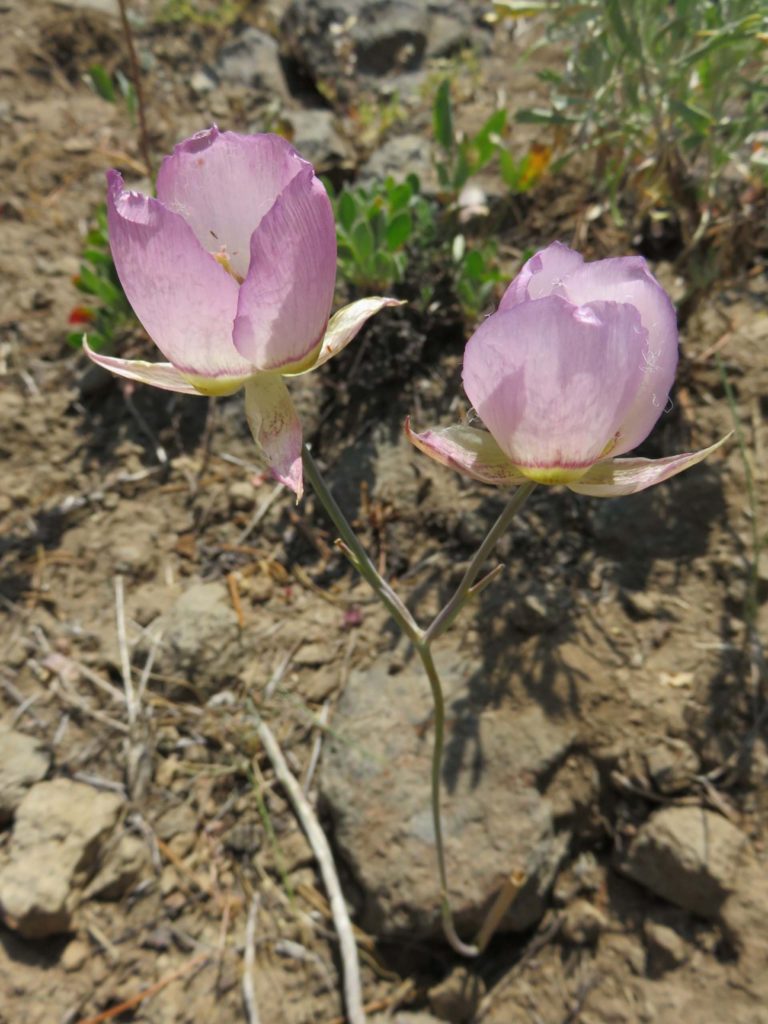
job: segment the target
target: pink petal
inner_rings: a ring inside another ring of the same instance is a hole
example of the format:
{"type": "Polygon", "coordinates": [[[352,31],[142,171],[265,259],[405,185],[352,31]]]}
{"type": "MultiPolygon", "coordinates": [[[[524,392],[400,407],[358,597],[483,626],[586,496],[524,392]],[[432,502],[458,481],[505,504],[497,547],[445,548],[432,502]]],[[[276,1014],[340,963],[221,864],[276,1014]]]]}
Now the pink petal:
{"type": "Polygon", "coordinates": [[[336,236],[332,208],[326,192],[308,164],[284,189],[252,235],[250,270],[240,288],[238,308],[234,328],[234,342],[239,352],[261,370],[296,372],[314,365],[330,314],[336,275],[336,236]]]}
{"type": "Polygon", "coordinates": [[[518,274],[505,291],[498,308],[499,312],[512,307],[523,301],[540,298],[552,294],[562,280],[583,265],[583,257],[577,252],[559,242],[554,242],[544,249],[539,251],[525,263],[518,274]]]}
{"type": "Polygon", "coordinates": [[[642,353],[646,339],[636,309],[625,304],[596,302],[587,307],[577,307],[555,295],[517,305],[489,317],[469,340],[465,351],[463,377],[465,391],[483,421],[511,462],[542,482],[564,482],[574,479],[606,453],[642,380],[642,353]]]}
{"type": "Polygon", "coordinates": [[[247,420],[255,442],[263,455],[273,476],[296,493],[298,503],[303,493],[302,450],[302,427],[284,382],[278,374],[260,374],[250,380],[245,387],[245,408],[247,420]]]}
{"type": "Polygon", "coordinates": [[[527,480],[504,454],[489,432],[466,426],[454,426],[438,431],[412,432],[409,417],[405,423],[405,432],[408,439],[414,446],[440,464],[454,469],[476,480],[498,486],[517,485],[527,480]]]}
{"type": "Polygon", "coordinates": [[[116,269],[127,298],[148,333],[165,357],[185,375],[218,381],[226,391],[252,373],[254,369],[237,352],[230,337],[236,309],[238,290],[236,281],[203,250],[189,227],[180,216],[169,211],[158,201],[135,192],[123,191],[123,179],[117,171],[109,171],[107,205],[110,243],[116,269]]]}
{"type": "Polygon", "coordinates": [[[642,352],[643,376],[641,385],[621,424],[620,435],[615,451],[617,455],[632,450],[647,436],[664,410],[674,379],[678,356],[678,335],[675,310],[668,296],[649,271],[643,257],[622,257],[585,264],[567,277],[558,288],[557,292],[578,305],[592,304],[596,300],[631,304],[638,310],[642,324],[647,332],[646,344],[642,352]]]}
{"type": "Polygon", "coordinates": [[[713,445],[695,452],[685,453],[654,460],[639,458],[609,460],[594,464],[578,482],[568,485],[572,491],[595,497],[618,497],[638,492],[662,482],[697,464],[723,445],[733,435],[729,433],[713,445]]]}
{"type": "Polygon", "coordinates": [[[304,373],[317,369],[344,349],[355,337],[368,320],[383,308],[404,305],[405,301],[382,297],[368,297],[354,302],[340,309],[331,317],[324,336],[320,353],[312,366],[299,372],[304,373]]]}
{"type": "Polygon", "coordinates": [[[231,132],[221,132],[213,126],[176,146],[172,154],[164,160],[157,177],[157,197],[164,205],[184,218],[205,250],[213,253],[224,252],[234,272],[242,279],[248,272],[251,236],[283,190],[298,173],[309,166],[286,140],[272,134],[241,135],[231,132]]]}
{"type": "Polygon", "coordinates": [[[154,363],[137,360],[128,360],[107,356],[94,351],[84,339],[83,349],[92,361],[118,376],[143,383],[166,390],[186,394],[197,395],[201,393],[186,380],[171,363],[154,363]]]}

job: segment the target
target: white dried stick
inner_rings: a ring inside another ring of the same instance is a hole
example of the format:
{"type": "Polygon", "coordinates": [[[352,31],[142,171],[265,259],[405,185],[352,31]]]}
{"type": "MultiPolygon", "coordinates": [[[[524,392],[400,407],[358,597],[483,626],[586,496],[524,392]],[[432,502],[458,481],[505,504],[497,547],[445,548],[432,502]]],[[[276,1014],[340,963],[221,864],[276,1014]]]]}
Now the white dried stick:
{"type": "Polygon", "coordinates": [[[303,792],[299,783],[292,773],[272,732],[263,720],[258,721],[257,732],[271,763],[279,782],[285,791],[304,830],[319,866],[324,885],[327,892],[335,928],[338,935],[343,972],[343,984],[346,1010],[350,1024],[365,1024],[366,1020],[363,1005],[358,956],[353,930],[329,845],[315,814],[303,792]]]}
{"type": "Polygon", "coordinates": [[[259,904],[258,896],[254,896],[251,901],[247,918],[244,949],[244,965],[242,981],[242,990],[248,1024],[260,1024],[260,1020],[253,977],[255,965],[255,938],[256,922],[259,904]]]}

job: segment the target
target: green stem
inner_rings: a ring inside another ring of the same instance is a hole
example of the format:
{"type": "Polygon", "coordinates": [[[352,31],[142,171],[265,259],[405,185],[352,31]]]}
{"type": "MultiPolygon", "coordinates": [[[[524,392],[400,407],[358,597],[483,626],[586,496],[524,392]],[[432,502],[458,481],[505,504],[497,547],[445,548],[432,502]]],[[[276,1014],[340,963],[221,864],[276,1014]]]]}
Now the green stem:
{"type": "Polygon", "coordinates": [[[485,561],[514,517],[521,509],[537,485],[532,481],[517,487],[513,496],[494,524],[472,559],[463,577],[451,599],[439,613],[424,633],[424,640],[429,644],[448,629],[471,595],[471,588],[480,572],[485,561]]]}
{"type": "Polygon", "coordinates": [[[445,717],[445,704],[441,682],[428,643],[425,641],[415,645],[430,683],[434,706],[434,737],[431,768],[431,805],[441,891],[441,909],[444,934],[452,948],[461,955],[469,957],[477,956],[480,951],[478,947],[464,944],[456,932],[450,904],[440,802],[441,788],[441,776],[444,747],[445,717]]]}
{"type": "Polygon", "coordinates": [[[308,449],[305,444],[302,452],[304,471],[322,505],[338,531],[347,548],[353,553],[355,566],[371,587],[406,635],[416,644],[421,640],[422,631],[408,609],[391,587],[381,576],[344,516],[322,476],[308,449]]]}

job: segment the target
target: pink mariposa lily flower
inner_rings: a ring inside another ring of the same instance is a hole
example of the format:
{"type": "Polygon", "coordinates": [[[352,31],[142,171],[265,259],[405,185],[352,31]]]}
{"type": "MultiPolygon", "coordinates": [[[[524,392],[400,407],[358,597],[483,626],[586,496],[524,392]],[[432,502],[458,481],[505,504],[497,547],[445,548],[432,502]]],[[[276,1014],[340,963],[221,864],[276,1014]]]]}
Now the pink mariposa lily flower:
{"type": "Polygon", "coordinates": [[[644,441],[667,404],[678,358],[678,337],[674,306],[641,257],[612,258],[585,264],[581,255],[558,242],[533,255],[507,289],[498,308],[471,337],[464,352],[463,387],[487,430],[462,425],[416,434],[406,422],[406,433],[413,444],[432,458],[475,479],[498,486],[517,485],[527,480],[547,484],[562,484],[576,492],[601,498],[635,493],[667,479],[700,462],[726,439],[702,450],[659,459],[617,458],[644,441]]]}
{"type": "Polygon", "coordinates": [[[120,376],[184,394],[227,395],[244,386],[247,421],[273,475],[302,497],[301,426],[283,379],[316,369],[346,346],[369,318],[385,306],[400,304],[383,296],[361,299],[330,316],[336,276],[336,233],[330,200],[312,167],[286,140],[271,134],[241,135],[212,127],[179,144],[163,162],[156,183],[157,199],[126,189],[117,170],[108,173],[107,207],[110,243],[116,269],[126,295],[144,328],[169,362],[154,363],[109,357],[84,348],[93,361],[120,376]]]}

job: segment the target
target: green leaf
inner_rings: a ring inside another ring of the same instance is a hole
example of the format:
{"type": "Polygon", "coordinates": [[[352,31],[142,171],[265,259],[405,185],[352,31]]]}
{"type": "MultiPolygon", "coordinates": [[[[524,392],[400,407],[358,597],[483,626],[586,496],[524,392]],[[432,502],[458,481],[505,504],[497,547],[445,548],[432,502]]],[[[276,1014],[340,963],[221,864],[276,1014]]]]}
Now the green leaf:
{"type": "Polygon", "coordinates": [[[116,94],[113,81],[104,67],[99,64],[94,64],[89,67],[87,72],[89,76],[94,89],[99,96],[110,103],[116,103],[116,94]]]}
{"type": "Polygon", "coordinates": [[[138,104],[136,91],[132,82],[118,69],[115,71],[115,77],[119,89],[130,115],[135,115],[138,104]]]}
{"type": "Polygon", "coordinates": [[[402,211],[395,216],[388,224],[386,230],[386,240],[387,248],[391,251],[399,249],[407,242],[411,235],[413,227],[412,219],[409,211],[402,211]]]}
{"type": "Polygon", "coordinates": [[[441,147],[447,151],[452,151],[455,141],[450,93],[450,80],[446,78],[441,81],[436,93],[433,110],[433,129],[436,140],[441,147]]]}
{"type": "Polygon", "coordinates": [[[89,268],[82,266],[76,278],[76,287],[82,292],[96,296],[108,305],[118,304],[121,300],[122,293],[117,287],[100,277],[89,268]]]}
{"type": "Polygon", "coordinates": [[[389,193],[389,205],[391,213],[396,213],[401,210],[406,208],[409,204],[414,192],[409,182],[407,181],[394,186],[389,193]]]}
{"type": "MultiPolygon", "coordinates": [[[[70,346],[77,349],[81,348],[83,332],[81,331],[72,331],[67,333],[66,337],[67,343],[70,346]]],[[[91,342],[91,338],[89,336],[89,343],[91,342]]]]}
{"type": "Polygon", "coordinates": [[[86,248],[82,254],[82,258],[86,260],[96,267],[110,267],[112,264],[112,258],[110,253],[101,248],[86,248]]]}
{"type": "Polygon", "coordinates": [[[350,233],[355,222],[357,215],[356,203],[354,198],[350,191],[344,189],[341,193],[338,200],[336,213],[339,223],[346,233],[350,233]]]}
{"type": "Polygon", "coordinates": [[[455,162],[451,184],[456,191],[460,190],[469,178],[473,175],[475,169],[470,162],[469,157],[468,150],[465,145],[459,151],[455,162]]]}
{"type": "Polygon", "coordinates": [[[670,102],[670,109],[681,118],[688,127],[698,134],[703,135],[707,134],[710,130],[713,124],[711,117],[704,111],[687,103],[672,99],[670,102]]]}
{"type": "Polygon", "coordinates": [[[499,168],[502,179],[510,190],[515,191],[519,188],[523,168],[522,161],[516,161],[512,155],[506,150],[499,151],[499,168]]]}
{"type": "Polygon", "coordinates": [[[382,290],[389,286],[397,277],[397,268],[392,256],[385,252],[380,252],[376,254],[374,261],[374,283],[379,286],[382,290]]]}
{"type": "Polygon", "coordinates": [[[492,135],[501,135],[506,127],[507,115],[506,109],[500,108],[495,111],[490,116],[482,127],[478,135],[486,138],[492,135]]]}
{"type": "Polygon", "coordinates": [[[463,270],[468,277],[476,281],[484,281],[487,276],[486,263],[480,251],[472,249],[468,251],[465,258],[463,270]]]}
{"type": "Polygon", "coordinates": [[[414,196],[421,194],[421,185],[418,176],[412,172],[406,176],[405,182],[410,188],[414,196]]]}
{"type": "Polygon", "coordinates": [[[359,265],[363,266],[369,262],[374,252],[374,236],[370,226],[367,221],[361,220],[355,225],[350,237],[356,260],[359,265]]]}
{"type": "Polygon", "coordinates": [[[636,56],[640,55],[640,42],[636,33],[631,31],[624,19],[619,0],[605,0],[605,8],[607,17],[613,31],[627,51],[636,56]]]}

